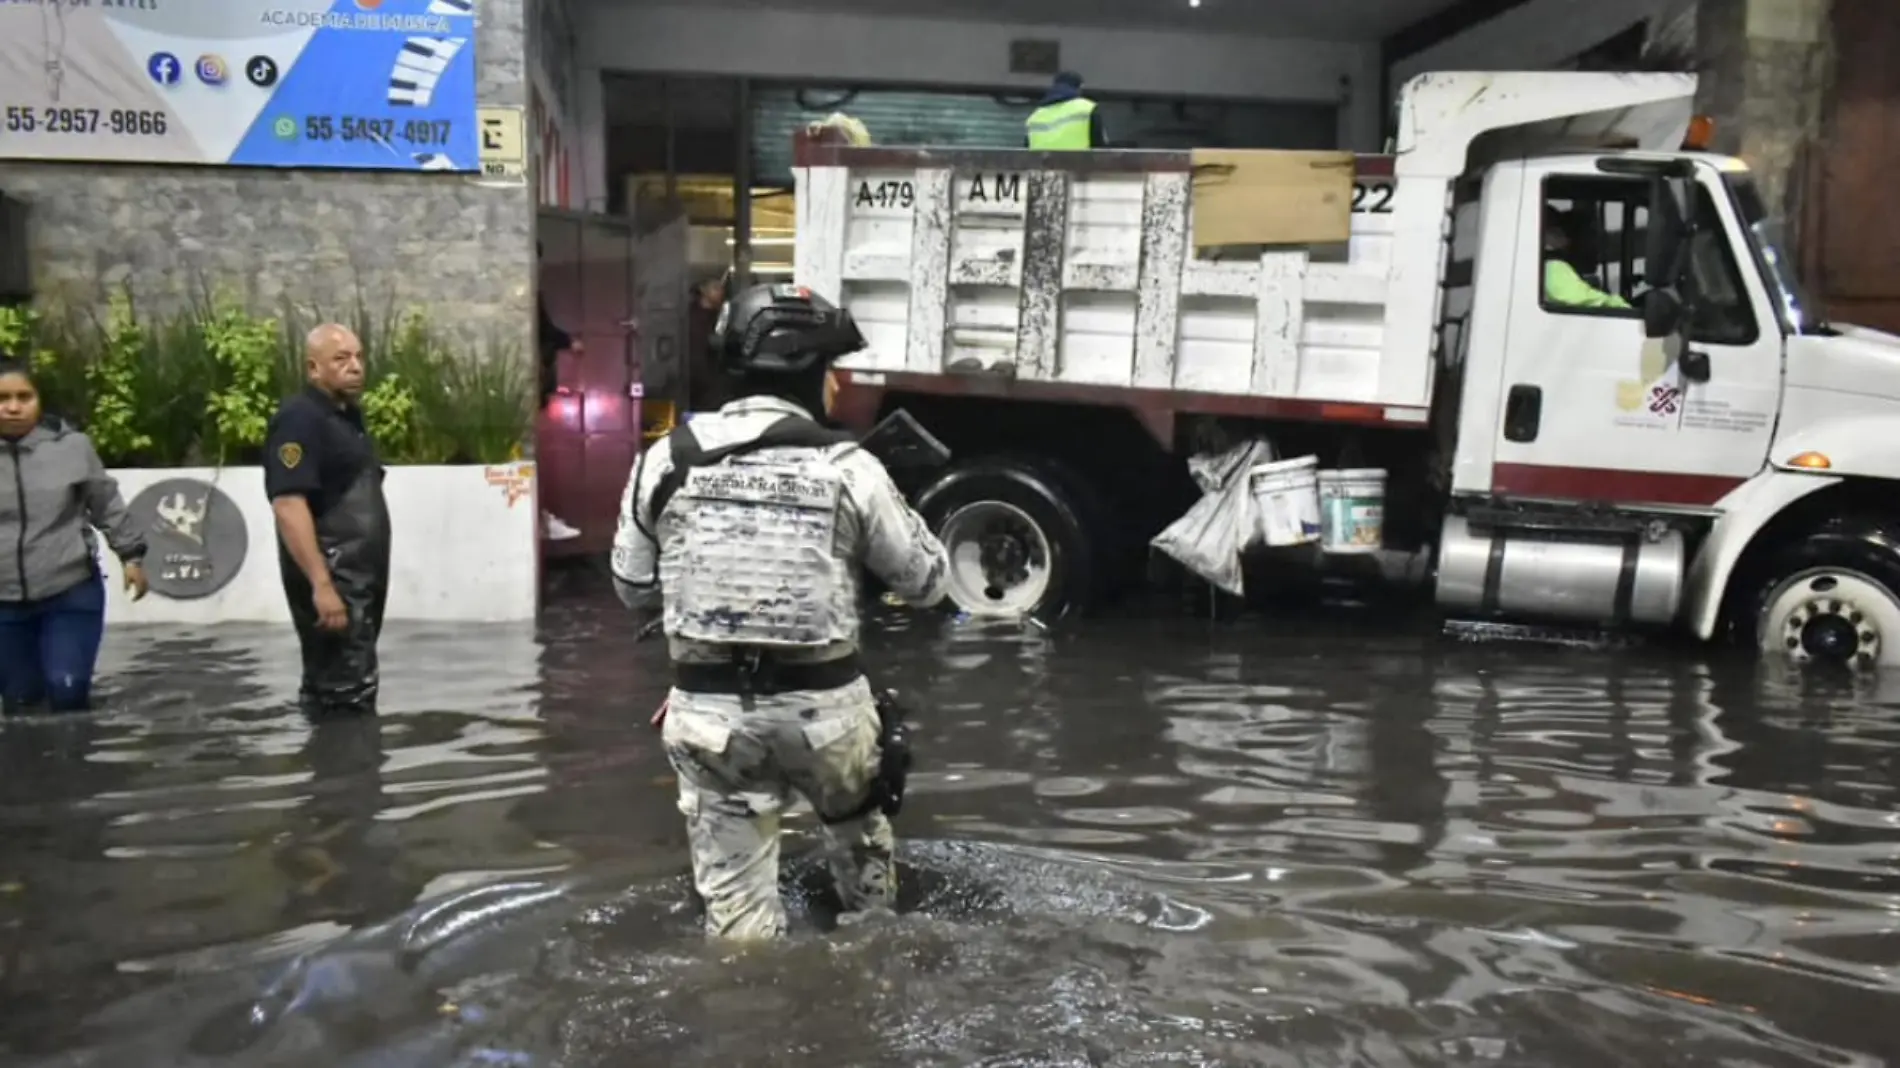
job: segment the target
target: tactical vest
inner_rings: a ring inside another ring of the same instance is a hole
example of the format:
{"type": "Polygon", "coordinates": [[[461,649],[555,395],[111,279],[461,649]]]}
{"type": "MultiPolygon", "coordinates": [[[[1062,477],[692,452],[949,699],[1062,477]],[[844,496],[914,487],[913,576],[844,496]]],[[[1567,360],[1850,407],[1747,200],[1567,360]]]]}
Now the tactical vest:
{"type": "Polygon", "coordinates": [[[840,588],[854,580],[837,551],[837,521],[844,502],[844,480],[829,448],[854,442],[850,435],[828,430],[807,419],[789,416],[768,427],[759,437],[714,450],[702,450],[688,425],[669,435],[672,466],[657,486],[649,509],[657,527],[663,512],[671,528],[660,542],[660,576],[664,597],[664,630],[670,637],[697,642],[765,648],[819,648],[851,639],[855,623],[841,613],[855,610],[855,588],[840,588]],[[816,450],[801,456],[740,460],[750,453],[794,447],[816,450]]]}
{"type": "Polygon", "coordinates": [[[1097,105],[1084,97],[1042,106],[1031,114],[1026,122],[1028,137],[1028,147],[1032,150],[1087,150],[1091,148],[1091,120],[1097,105]]]}

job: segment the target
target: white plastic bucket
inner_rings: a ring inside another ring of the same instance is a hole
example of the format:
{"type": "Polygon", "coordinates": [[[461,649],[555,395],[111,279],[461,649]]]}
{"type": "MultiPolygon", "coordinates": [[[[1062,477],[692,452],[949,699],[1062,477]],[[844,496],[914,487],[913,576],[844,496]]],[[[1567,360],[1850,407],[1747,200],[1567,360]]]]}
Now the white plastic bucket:
{"type": "Polygon", "coordinates": [[[1345,469],[1318,472],[1318,489],[1322,521],[1322,548],[1325,552],[1347,554],[1377,552],[1383,545],[1383,509],[1387,472],[1382,469],[1345,469]]]}
{"type": "Polygon", "coordinates": [[[1317,457],[1306,457],[1257,465],[1249,470],[1250,491],[1255,504],[1256,521],[1262,541],[1271,548],[1307,544],[1318,540],[1321,532],[1320,504],[1317,486],[1317,457]]]}

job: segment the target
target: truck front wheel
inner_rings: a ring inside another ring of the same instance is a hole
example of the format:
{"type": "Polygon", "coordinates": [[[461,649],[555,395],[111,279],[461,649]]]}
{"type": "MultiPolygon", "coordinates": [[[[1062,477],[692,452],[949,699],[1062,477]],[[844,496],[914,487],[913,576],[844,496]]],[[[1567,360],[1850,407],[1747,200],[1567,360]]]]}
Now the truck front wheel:
{"type": "Polygon", "coordinates": [[[1784,657],[1797,663],[1830,663],[1861,669],[1900,666],[1900,523],[1861,517],[1847,517],[1830,521],[1772,554],[1746,590],[1751,595],[1738,606],[1737,623],[1747,626],[1740,636],[1751,640],[1764,656],[1784,657]]]}
{"type": "Polygon", "coordinates": [[[918,509],[944,544],[950,559],[949,598],[959,609],[974,616],[1001,617],[1033,616],[1049,620],[1084,611],[1089,603],[1097,554],[1086,494],[1076,478],[1052,463],[1012,458],[980,458],[953,469],[920,495],[918,509]]]}

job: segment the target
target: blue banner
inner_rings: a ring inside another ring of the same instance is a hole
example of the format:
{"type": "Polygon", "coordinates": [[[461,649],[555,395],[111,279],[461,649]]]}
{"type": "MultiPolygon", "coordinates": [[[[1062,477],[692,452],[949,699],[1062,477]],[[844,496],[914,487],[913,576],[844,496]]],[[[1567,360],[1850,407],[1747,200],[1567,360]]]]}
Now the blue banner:
{"type": "Polygon", "coordinates": [[[475,14],[480,0],[0,0],[0,158],[251,166],[478,172],[481,167],[476,95],[475,14]]]}

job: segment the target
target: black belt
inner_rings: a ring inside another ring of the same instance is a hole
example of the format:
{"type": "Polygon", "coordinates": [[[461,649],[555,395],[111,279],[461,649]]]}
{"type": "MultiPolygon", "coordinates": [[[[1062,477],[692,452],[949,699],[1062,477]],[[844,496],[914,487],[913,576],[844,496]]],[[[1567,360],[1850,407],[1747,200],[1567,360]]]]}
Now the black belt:
{"type": "Polygon", "coordinates": [[[829,661],[806,663],[791,663],[774,660],[768,655],[728,662],[696,663],[674,662],[672,666],[674,687],[686,692],[712,694],[750,694],[767,696],[796,691],[832,690],[848,685],[865,676],[859,658],[855,653],[829,661]]]}

